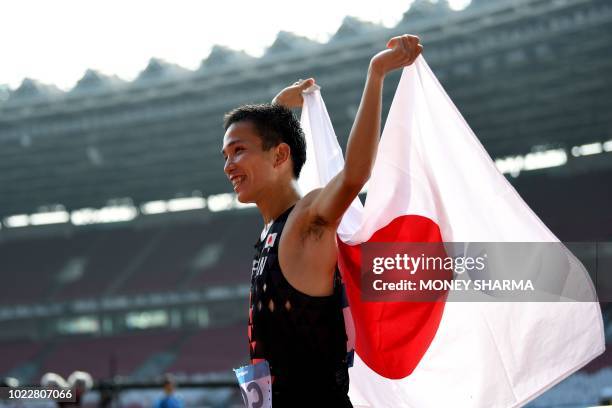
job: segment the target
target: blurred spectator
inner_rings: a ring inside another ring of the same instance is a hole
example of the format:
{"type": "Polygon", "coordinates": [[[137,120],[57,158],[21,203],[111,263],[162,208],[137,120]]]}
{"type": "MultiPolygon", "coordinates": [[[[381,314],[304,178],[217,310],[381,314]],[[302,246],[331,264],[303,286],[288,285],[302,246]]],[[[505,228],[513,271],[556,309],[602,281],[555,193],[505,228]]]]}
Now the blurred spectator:
{"type": "Polygon", "coordinates": [[[19,386],[19,380],[15,378],[11,377],[4,377],[0,383],[1,388],[2,387],[5,387],[14,388],[19,386]]]}
{"type": "Polygon", "coordinates": [[[59,408],[80,407],[82,399],[86,392],[92,388],[93,384],[93,379],[89,373],[81,371],[75,371],[65,380],[58,374],[50,372],[43,375],[41,382],[41,386],[52,389],[72,390],[74,401],[70,402],[66,401],[56,401],[59,408]]]}
{"type": "Polygon", "coordinates": [[[75,396],[75,401],[74,405],[59,405],[62,406],[81,406],[81,402],[85,393],[91,389],[93,385],[93,381],[92,377],[89,373],[81,371],[75,371],[69,376],[67,381],[75,396]]]}
{"type": "Polygon", "coordinates": [[[50,372],[43,375],[41,379],[41,386],[45,388],[54,389],[67,389],[68,385],[67,381],[61,376],[56,373],[50,372]]]}
{"type": "Polygon", "coordinates": [[[176,384],[174,379],[171,375],[166,375],[164,379],[163,386],[165,396],[161,398],[155,403],[154,408],[183,408],[183,404],[181,400],[174,395],[176,384]]]}
{"type": "Polygon", "coordinates": [[[98,405],[99,408],[108,408],[112,406],[113,401],[115,398],[115,390],[112,382],[104,381],[98,384],[98,388],[100,397],[98,405]]]}

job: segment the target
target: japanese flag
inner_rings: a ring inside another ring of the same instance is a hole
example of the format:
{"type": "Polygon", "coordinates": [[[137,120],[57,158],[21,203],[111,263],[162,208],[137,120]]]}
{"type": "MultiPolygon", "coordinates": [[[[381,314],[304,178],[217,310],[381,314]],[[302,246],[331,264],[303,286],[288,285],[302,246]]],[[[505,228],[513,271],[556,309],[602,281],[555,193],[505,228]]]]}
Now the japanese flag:
{"type": "MultiPolygon", "coordinates": [[[[583,366],[604,351],[603,321],[592,285],[581,264],[572,257],[559,280],[564,287],[589,295],[592,301],[574,302],[364,302],[361,297],[360,266],[362,246],[369,242],[552,242],[559,241],[524,202],[497,168],[439,83],[423,58],[419,56],[415,62],[404,70],[383,131],[364,207],[357,198],[344,216],[338,231],[339,265],[346,288],[355,328],[355,362],[350,371],[350,396],[355,406],[380,407],[510,407],[523,405],[583,366]]],[[[324,185],[344,167],[342,154],[318,88],[305,92],[301,122],[307,138],[307,160],[300,183],[303,193],[324,185]]]]}

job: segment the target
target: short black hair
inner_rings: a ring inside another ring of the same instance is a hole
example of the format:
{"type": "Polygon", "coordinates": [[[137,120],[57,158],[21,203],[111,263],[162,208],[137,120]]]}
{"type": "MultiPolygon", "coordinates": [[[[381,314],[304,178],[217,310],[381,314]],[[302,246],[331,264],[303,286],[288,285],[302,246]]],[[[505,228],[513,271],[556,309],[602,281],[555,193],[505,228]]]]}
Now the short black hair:
{"type": "Polygon", "coordinates": [[[306,143],[304,134],[299,122],[291,110],[283,106],[275,104],[250,104],[241,106],[227,113],[224,117],[224,129],[226,130],[234,123],[246,121],[251,122],[255,127],[262,141],[262,146],[264,150],[268,150],[273,147],[277,146],[281,143],[289,144],[293,167],[293,173],[296,179],[297,179],[306,160],[306,143]]]}
{"type": "Polygon", "coordinates": [[[170,385],[174,386],[176,385],[176,381],[174,376],[172,374],[166,373],[163,378],[163,386],[170,385]]]}

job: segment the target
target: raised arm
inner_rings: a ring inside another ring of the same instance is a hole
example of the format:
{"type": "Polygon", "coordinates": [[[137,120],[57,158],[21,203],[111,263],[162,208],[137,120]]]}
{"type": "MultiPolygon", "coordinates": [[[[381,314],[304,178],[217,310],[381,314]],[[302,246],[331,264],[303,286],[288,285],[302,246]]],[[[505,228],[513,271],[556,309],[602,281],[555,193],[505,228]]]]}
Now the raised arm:
{"type": "Polygon", "coordinates": [[[311,215],[331,226],[337,225],[346,210],[370,177],[374,162],[380,135],[383,80],[386,74],[396,69],[412,64],[422,51],[418,36],[405,35],[400,37],[394,37],[387,44],[387,49],[374,56],[371,60],[361,101],[348,141],[347,145],[344,169],[338,174],[318,193],[309,206],[309,211],[311,215]]]}
{"type": "Polygon", "coordinates": [[[295,108],[302,107],[303,103],[303,97],[302,93],[315,83],[313,77],[305,80],[301,79],[289,86],[280,91],[273,99],[271,104],[278,104],[290,108],[295,108]]]}

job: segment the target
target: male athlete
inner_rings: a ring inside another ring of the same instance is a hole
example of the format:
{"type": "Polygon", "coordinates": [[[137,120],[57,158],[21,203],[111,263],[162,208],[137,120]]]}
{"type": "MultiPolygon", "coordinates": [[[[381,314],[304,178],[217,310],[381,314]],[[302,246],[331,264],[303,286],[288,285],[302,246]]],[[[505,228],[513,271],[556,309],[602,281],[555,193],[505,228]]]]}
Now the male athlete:
{"type": "Polygon", "coordinates": [[[422,50],[418,36],[406,35],[392,38],[385,49],[371,59],[360,105],[347,144],[344,169],[323,188],[315,190],[302,197],[296,183],[306,157],[304,135],[297,120],[289,109],[303,105],[302,91],[313,84],[314,80],[301,81],[281,91],[270,105],[249,105],[237,108],[226,115],[222,154],[225,159],[224,169],[240,202],[256,204],[264,220],[265,228],[257,244],[251,282],[249,321],[250,356],[253,364],[266,360],[269,364],[272,380],[272,403],[274,408],[311,406],[352,407],[348,395],[348,367],[337,263],[336,230],[345,211],[370,177],[380,136],[383,79],[391,71],[412,64],[422,50]]]}

